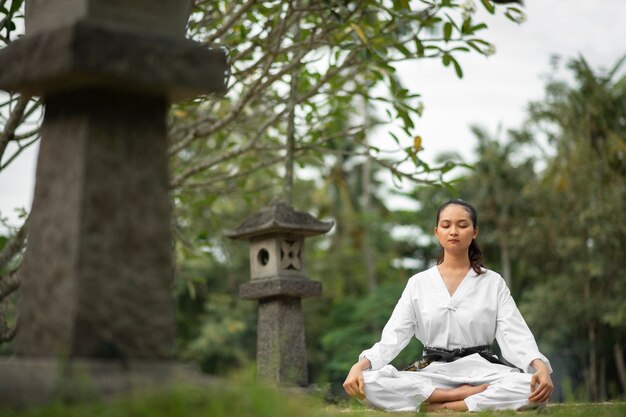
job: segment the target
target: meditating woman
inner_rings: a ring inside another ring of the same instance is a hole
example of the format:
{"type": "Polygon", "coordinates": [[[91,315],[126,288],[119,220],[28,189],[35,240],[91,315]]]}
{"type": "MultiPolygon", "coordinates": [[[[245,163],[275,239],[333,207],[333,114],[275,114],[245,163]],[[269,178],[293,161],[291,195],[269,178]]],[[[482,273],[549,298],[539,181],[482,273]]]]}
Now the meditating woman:
{"type": "Polygon", "coordinates": [[[353,365],[343,385],[348,394],[359,398],[369,405],[389,411],[442,410],[472,411],[506,409],[519,410],[541,406],[547,402],[553,390],[550,374],[552,370],[548,360],[539,350],[532,334],[516,306],[501,275],[483,267],[481,252],[475,240],[478,232],[477,211],[464,200],[450,200],[439,208],[434,231],[443,250],[437,265],[410,278],[382,333],[381,340],[369,349],[362,352],[357,363],[353,365]],[[414,336],[423,343],[423,357],[402,371],[398,370],[389,364],[414,336]],[[490,347],[496,338],[503,356],[502,360],[493,354],[490,347]]]}

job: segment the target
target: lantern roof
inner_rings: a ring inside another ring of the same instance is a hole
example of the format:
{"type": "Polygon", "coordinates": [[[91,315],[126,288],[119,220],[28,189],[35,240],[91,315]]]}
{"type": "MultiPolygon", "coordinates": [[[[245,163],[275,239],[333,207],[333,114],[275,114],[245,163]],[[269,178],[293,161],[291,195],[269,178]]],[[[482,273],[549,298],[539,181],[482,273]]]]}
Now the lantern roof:
{"type": "Polygon", "coordinates": [[[304,236],[313,236],[327,233],[334,225],[334,221],[320,221],[309,213],[296,210],[279,200],[275,200],[269,206],[262,208],[259,212],[249,215],[236,229],[224,230],[224,234],[231,239],[249,240],[255,237],[271,234],[280,233],[287,233],[304,236]]]}

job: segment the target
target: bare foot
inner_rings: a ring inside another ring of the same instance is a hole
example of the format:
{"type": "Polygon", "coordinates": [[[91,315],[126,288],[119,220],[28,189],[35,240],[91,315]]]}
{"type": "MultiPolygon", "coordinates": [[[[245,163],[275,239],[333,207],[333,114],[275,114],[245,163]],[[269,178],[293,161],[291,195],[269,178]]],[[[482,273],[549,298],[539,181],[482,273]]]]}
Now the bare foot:
{"type": "Polygon", "coordinates": [[[450,389],[444,389],[438,388],[434,390],[430,397],[427,398],[425,402],[431,404],[456,402],[459,401],[463,402],[464,399],[472,395],[482,392],[488,388],[488,384],[485,384],[476,386],[466,384],[450,389]]]}
{"type": "Polygon", "coordinates": [[[433,404],[426,403],[422,404],[421,409],[420,407],[420,412],[432,413],[433,412],[466,411],[468,410],[467,406],[464,401],[460,400],[461,401],[456,401],[440,403],[431,403],[433,404]]]}
{"type": "Polygon", "coordinates": [[[484,391],[488,388],[489,384],[484,384],[476,386],[468,385],[470,384],[466,384],[458,387],[454,390],[459,390],[459,398],[457,399],[464,399],[470,396],[484,391]]]}

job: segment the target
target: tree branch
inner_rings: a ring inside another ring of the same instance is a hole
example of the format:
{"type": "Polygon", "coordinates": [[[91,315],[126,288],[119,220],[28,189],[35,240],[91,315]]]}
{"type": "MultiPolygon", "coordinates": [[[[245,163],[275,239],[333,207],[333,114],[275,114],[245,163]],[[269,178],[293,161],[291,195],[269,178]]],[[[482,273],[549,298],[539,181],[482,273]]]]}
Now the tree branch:
{"type": "Polygon", "coordinates": [[[0,136],[0,161],[1,161],[9,141],[13,139],[15,131],[23,119],[26,108],[30,100],[30,96],[26,95],[20,95],[15,106],[8,119],[0,136]]]}
{"type": "MultiPolygon", "coordinates": [[[[220,163],[241,155],[255,148],[258,142],[266,130],[271,126],[287,112],[289,108],[285,107],[284,109],[276,113],[273,117],[269,118],[257,132],[252,140],[244,146],[226,153],[220,156],[194,165],[186,170],[181,174],[173,179],[171,183],[171,188],[176,188],[182,186],[186,179],[200,172],[208,169],[220,163]]],[[[299,104],[316,94],[327,82],[330,78],[336,75],[341,71],[352,65],[356,52],[352,51],[348,56],[342,65],[336,67],[329,71],[304,95],[297,97],[294,103],[299,104]]]]}
{"type": "Polygon", "coordinates": [[[244,171],[239,171],[233,174],[227,174],[211,178],[206,181],[191,183],[186,184],[186,187],[195,188],[209,187],[210,186],[223,181],[228,181],[248,175],[261,169],[269,167],[277,164],[283,161],[284,157],[280,156],[261,163],[260,163],[253,167],[244,171]]]}
{"type": "MultiPolygon", "coordinates": [[[[278,157],[262,162],[251,168],[245,171],[240,171],[233,174],[227,174],[211,178],[205,181],[197,182],[192,182],[184,185],[187,187],[196,188],[209,187],[219,182],[228,181],[248,175],[261,169],[275,165],[284,160],[284,156],[278,156],[278,157]]],[[[316,148],[313,146],[302,146],[294,148],[294,154],[301,154],[308,150],[316,148]]],[[[364,129],[364,126],[356,126],[352,128],[358,131],[353,133],[355,134],[364,129]]],[[[338,135],[332,135],[322,139],[325,141],[329,141],[335,138],[338,135]]],[[[369,153],[363,153],[363,156],[373,158],[369,153]]],[[[276,154],[276,151],[284,149],[282,146],[280,149],[273,150],[272,154],[276,154]]],[[[346,129],[343,133],[349,133],[351,129],[346,129]]],[[[263,148],[263,150],[272,150],[269,148],[263,148]]]]}
{"type": "Polygon", "coordinates": [[[387,169],[396,176],[407,179],[415,183],[422,184],[427,184],[434,185],[440,183],[435,180],[430,180],[422,178],[415,176],[422,173],[414,173],[412,174],[402,171],[395,166],[396,165],[379,159],[369,155],[370,160],[387,169]]]}
{"type": "Polygon", "coordinates": [[[10,272],[5,276],[0,279],[0,300],[4,300],[6,297],[14,292],[18,289],[20,285],[19,272],[19,268],[10,272]]]}
{"type": "Polygon", "coordinates": [[[29,218],[28,217],[16,234],[12,236],[3,249],[0,253],[0,269],[5,268],[13,258],[23,250],[25,246],[26,238],[27,240],[29,218]]]}
{"type": "Polygon", "coordinates": [[[33,136],[39,136],[41,132],[41,126],[38,126],[38,127],[27,132],[20,134],[15,134],[13,138],[13,141],[21,141],[32,137],[33,136]]]}
{"type": "Polygon", "coordinates": [[[205,40],[205,44],[209,44],[214,42],[218,38],[229,30],[241,16],[245,14],[251,7],[257,3],[257,0],[248,0],[248,2],[241,6],[239,10],[235,13],[230,15],[228,19],[220,25],[219,29],[216,31],[205,40]]]}
{"type": "MultiPolygon", "coordinates": [[[[271,67],[273,61],[268,59],[265,64],[261,74],[239,101],[233,108],[228,115],[208,127],[207,131],[199,133],[195,133],[188,138],[175,144],[168,154],[173,155],[190,145],[193,141],[199,137],[208,135],[228,124],[238,116],[248,103],[254,99],[258,90],[272,83],[284,74],[281,72],[269,78],[262,84],[262,81],[268,73],[271,67]]],[[[290,65],[286,65],[286,67],[294,67],[294,62],[290,65]]]]}
{"type": "Polygon", "coordinates": [[[284,18],[281,22],[280,28],[275,31],[271,34],[271,39],[267,41],[274,44],[269,53],[263,56],[254,66],[259,65],[264,59],[265,62],[260,75],[250,86],[230,112],[225,117],[210,125],[204,131],[199,129],[192,135],[178,142],[173,146],[169,153],[173,155],[179,152],[200,137],[207,136],[232,122],[243,110],[246,106],[258,96],[258,92],[264,89],[285,75],[293,71],[295,67],[301,65],[301,59],[309,53],[312,39],[305,43],[308,47],[304,47],[293,57],[289,63],[284,65],[275,73],[269,76],[268,75],[272,65],[275,61],[269,58],[274,58],[283,52],[279,49],[280,41],[286,30],[288,24],[293,24],[293,13],[284,18]]]}
{"type": "Polygon", "coordinates": [[[35,138],[25,144],[18,142],[18,149],[4,164],[0,165],[0,171],[4,170],[4,169],[26,149],[35,143],[39,140],[39,137],[35,137],[35,138]]]}

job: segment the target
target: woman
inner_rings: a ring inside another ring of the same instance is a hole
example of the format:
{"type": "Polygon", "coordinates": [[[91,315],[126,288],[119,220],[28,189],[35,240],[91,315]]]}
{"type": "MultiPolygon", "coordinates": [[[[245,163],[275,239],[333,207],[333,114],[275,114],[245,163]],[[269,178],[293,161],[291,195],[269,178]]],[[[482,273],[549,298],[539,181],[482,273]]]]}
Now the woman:
{"type": "Polygon", "coordinates": [[[389,411],[414,411],[420,408],[427,411],[443,410],[470,411],[505,409],[518,410],[542,406],[549,398],[554,388],[549,374],[553,371],[546,357],[540,353],[533,336],[512,299],[508,288],[500,275],[483,267],[481,252],[475,240],[478,233],[477,215],[475,209],[464,200],[450,200],[439,208],[434,232],[443,250],[437,265],[410,278],[404,291],[382,333],[381,340],[369,349],[362,352],[357,363],[353,365],[343,385],[346,392],[370,405],[389,411]],[[425,346],[422,358],[403,371],[399,371],[389,364],[414,336],[425,346]],[[508,364],[505,364],[489,351],[495,337],[508,364]]]}

